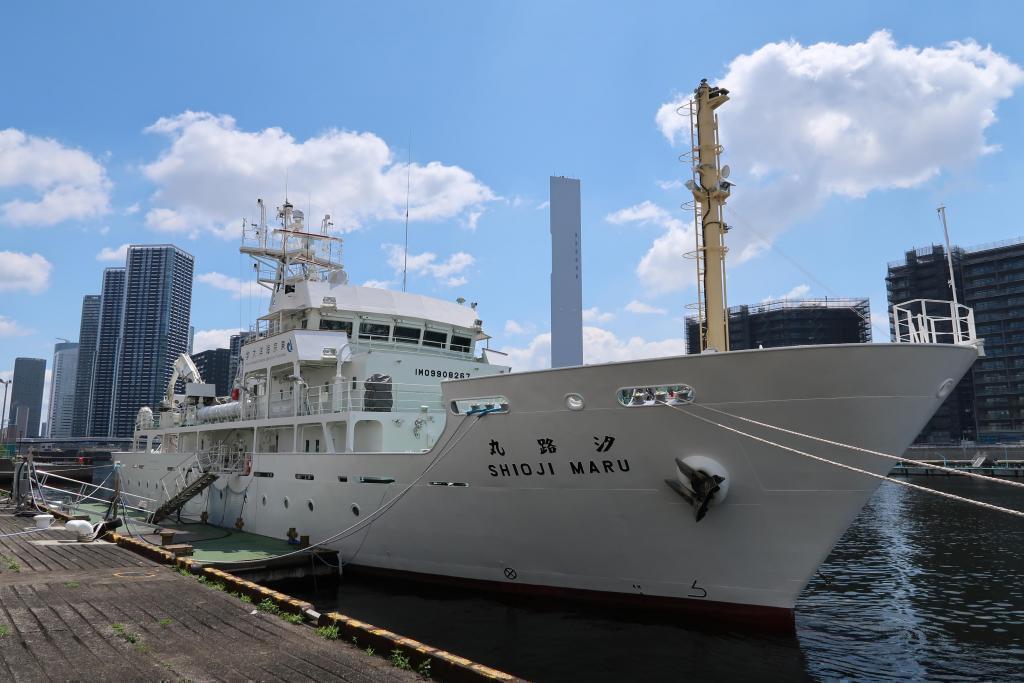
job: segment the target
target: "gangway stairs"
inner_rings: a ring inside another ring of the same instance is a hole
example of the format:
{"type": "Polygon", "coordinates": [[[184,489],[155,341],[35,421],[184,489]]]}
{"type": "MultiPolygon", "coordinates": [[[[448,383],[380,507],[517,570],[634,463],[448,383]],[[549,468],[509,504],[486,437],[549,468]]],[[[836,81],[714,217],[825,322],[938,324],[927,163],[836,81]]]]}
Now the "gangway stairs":
{"type": "Polygon", "coordinates": [[[222,475],[241,474],[246,470],[249,460],[245,453],[214,452],[196,453],[167,474],[175,474],[174,479],[171,483],[173,490],[168,488],[168,482],[161,481],[166,500],[148,517],[148,523],[156,524],[182,508],[190,501],[204,491],[222,475]],[[189,480],[192,473],[199,474],[196,478],[189,480]],[[193,460],[187,468],[182,468],[189,460],[193,460]]]}

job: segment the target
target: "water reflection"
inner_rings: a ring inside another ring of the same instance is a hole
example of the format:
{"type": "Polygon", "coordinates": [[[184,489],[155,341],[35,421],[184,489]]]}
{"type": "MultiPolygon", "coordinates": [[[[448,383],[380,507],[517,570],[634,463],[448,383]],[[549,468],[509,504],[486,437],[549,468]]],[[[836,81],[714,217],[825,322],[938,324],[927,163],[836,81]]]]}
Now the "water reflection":
{"type": "MultiPolygon", "coordinates": [[[[831,583],[818,575],[800,597],[797,612],[798,639],[807,658],[808,670],[815,678],[849,677],[942,679],[1018,679],[1024,675],[1024,527],[1022,520],[887,484],[882,486],[821,568],[831,583]]],[[[964,478],[914,478],[917,483],[1013,508],[1024,509],[1024,492],[964,478]]]]}

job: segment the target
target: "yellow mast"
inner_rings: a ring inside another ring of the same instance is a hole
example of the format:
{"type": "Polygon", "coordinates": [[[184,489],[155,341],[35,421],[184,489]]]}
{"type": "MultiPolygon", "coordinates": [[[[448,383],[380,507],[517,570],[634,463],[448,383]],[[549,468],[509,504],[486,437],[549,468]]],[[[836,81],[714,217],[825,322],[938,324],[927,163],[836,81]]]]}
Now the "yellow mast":
{"type": "Polygon", "coordinates": [[[696,111],[696,127],[697,131],[695,177],[699,182],[688,181],[687,186],[693,193],[697,209],[697,251],[698,275],[704,300],[698,305],[703,315],[699,315],[701,350],[727,351],[729,347],[725,276],[725,255],[724,234],[727,228],[723,221],[723,206],[730,193],[731,183],[725,180],[720,167],[717,118],[714,111],[728,100],[728,90],[710,86],[704,78],[696,90],[693,105],[696,111]]]}

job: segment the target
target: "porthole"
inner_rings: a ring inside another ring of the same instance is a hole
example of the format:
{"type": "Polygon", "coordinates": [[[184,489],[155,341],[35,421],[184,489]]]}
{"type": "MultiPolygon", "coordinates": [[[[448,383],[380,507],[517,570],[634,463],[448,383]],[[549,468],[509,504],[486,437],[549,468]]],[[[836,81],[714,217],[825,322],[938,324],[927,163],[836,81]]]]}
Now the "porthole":
{"type": "Polygon", "coordinates": [[[289,508],[290,502],[289,498],[285,497],[283,500],[283,505],[285,509],[289,508]]]}
{"type": "Polygon", "coordinates": [[[308,499],[310,500],[307,500],[307,507],[310,512],[314,511],[315,505],[314,501],[312,499],[308,499]]]}
{"type": "Polygon", "coordinates": [[[351,507],[352,514],[357,517],[360,515],[360,508],[357,504],[353,504],[351,507]]]}
{"type": "Polygon", "coordinates": [[[577,411],[581,410],[586,406],[583,397],[577,393],[570,393],[565,396],[565,405],[570,410],[577,411]]]}
{"type": "Polygon", "coordinates": [[[267,502],[267,498],[266,495],[262,495],[261,498],[261,502],[263,506],[266,506],[267,502]]]}

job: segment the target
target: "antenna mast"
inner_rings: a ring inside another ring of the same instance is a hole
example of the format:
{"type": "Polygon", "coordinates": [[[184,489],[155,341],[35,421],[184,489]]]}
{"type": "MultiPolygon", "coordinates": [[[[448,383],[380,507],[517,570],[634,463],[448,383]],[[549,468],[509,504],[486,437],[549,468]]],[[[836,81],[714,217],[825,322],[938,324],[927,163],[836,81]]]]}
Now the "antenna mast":
{"type": "Polygon", "coordinates": [[[697,268],[704,300],[697,305],[704,315],[698,317],[701,324],[700,337],[700,350],[729,351],[728,314],[726,300],[724,233],[728,230],[723,220],[723,207],[730,194],[731,183],[725,180],[720,163],[721,146],[718,141],[718,124],[715,110],[728,100],[728,89],[708,86],[707,79],[702,79],[695,92],[691,110],[696,109],[696,163],[694,167],[694,179],[687,181],[686,186],[693,194],[697,210],[697,268]]]}
{"type": "Polygon", "coordinates": [[[945,207],[941,205],[937,209],[943,228],[944,233],[947,263],[949,271],[949,284],[952,294],[952,301],[954,305],[954,310],[958,302],[954,274],[954,270],[946,216],[945,207]]]}

